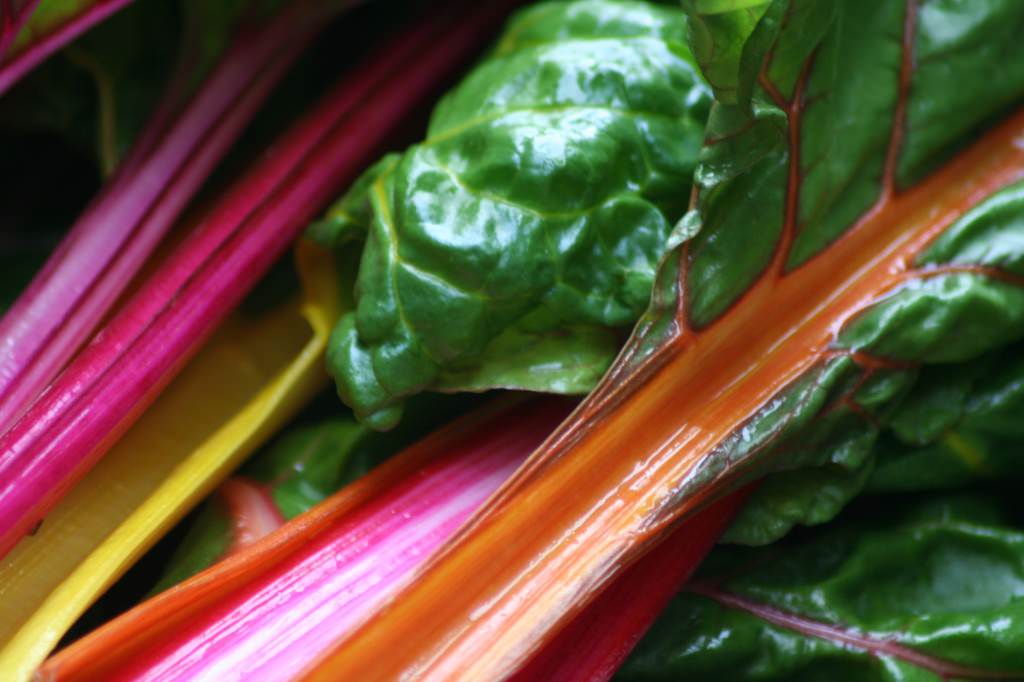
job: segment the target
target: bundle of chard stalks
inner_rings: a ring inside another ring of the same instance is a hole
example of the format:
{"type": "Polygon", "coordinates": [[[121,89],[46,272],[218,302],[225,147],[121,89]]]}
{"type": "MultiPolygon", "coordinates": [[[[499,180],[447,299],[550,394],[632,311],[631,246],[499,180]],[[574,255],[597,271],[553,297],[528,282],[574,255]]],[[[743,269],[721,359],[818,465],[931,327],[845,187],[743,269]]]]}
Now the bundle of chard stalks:
{"type": "Polygon", "coordinates": [[[0,0],[0,680],[641,680],[911,682],[1024,679],[1024,283],[1024,2],[1010,0],[107,0],[0,0]]]}

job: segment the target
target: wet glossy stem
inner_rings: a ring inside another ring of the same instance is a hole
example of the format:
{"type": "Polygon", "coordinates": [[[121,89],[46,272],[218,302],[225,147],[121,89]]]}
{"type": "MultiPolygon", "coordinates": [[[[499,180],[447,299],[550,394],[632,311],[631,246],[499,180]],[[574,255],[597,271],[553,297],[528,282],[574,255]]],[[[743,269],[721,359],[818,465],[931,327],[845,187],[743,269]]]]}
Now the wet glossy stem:
{"type": "MultiPolygon", "coordinates": [[[[95,25],[129,4],[132,0],[99,0],[88,5],[81,11],[55,27],[49,32],[34,39],[23,48],[5,57],[7,49],[0,49],[0,95],[49,56],[95,25]]],[[[7,47],[14,41],[16,33],[12,33],[6,46],[0,41],[0,48],[7,47]]],[[[27,21],[29,12],[19,16],[22,24],[27,21]]]]}
{"type": "Polygon", "coordinates": [[[748,490],[743,490],[722,499],[681,524],[666,541],[627,570],[576,619],[564,629],[520,671],[511,678],[514,682],[538,682],[545,680],[564,682],[601,682],[611,679],[672,598],[680,591],[711,550],[748,496],[748,490]]]}
{"type": "Polygon", "coordinates": [[[761,279],[729,312],[699,332],[681,333],[656,352],[651,370],[600,388],[530,460],[448,549],[426,568],[413,584],[315,670],[310,679],[392,679],[411,673],[422,679],[491,679],[501,677],[528,660],[626,568],[660,542],[678,521],[734,486],[759,463],[760,450],[737,456],[726,445],[754,415],[825,358],[844,323],[899,282],[917,254],[967,209],[1024,174],[1024,113],[1016,114],[913,190],[886,198],[831,247],[793,272],[761,279]]]}
{"type": "Polygon", "coordinates": [[[284,526],[170,590],[124,614],[52,658],[41,670],[45,680],[109,681],[126,678],[154,680],[235,678],[286,679],[325,653],[334,641],[362,620],[458,527],[565,417],[573,406],[568,400],[543,399],[495,401],[449,425],[396,456],[284,526]]]}
{"type": "Polygon", "coordinates": [[[397,127],[481,46],[508,10],[508,3],[490,3],[470,20],[453,25],[456,12],[467,9],[459,2],[432,16],[379,51],[276,144],[203,220],[202,228],[177,250],[50,388],[0,440],[0,555],[5,554],[129,427],[175,375],[220,322],[329,200],[371,161],[397,127]]]}

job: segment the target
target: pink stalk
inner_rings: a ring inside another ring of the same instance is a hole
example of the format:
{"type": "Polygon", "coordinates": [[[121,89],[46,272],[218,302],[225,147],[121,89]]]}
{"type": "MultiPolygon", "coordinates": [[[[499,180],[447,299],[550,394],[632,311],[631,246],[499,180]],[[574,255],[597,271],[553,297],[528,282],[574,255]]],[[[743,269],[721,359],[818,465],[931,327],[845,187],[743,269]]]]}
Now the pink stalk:
{"type": "Polygon", "coordinates": [[[515,682],[539,682],[543,680],[581,682],[603,682],[611,678],[674,595],[679,592],[713,547],[745,500],[749,491],[743,490],[713,504],[685,522],[661,545],[625,572],[511,679],[515,682]]]}
{"type": "Polygon", "coordinates": [[[361,622],[413,575],[416,568],[447,540],[570,411],[571,403],[557,399],[540,399],[470,415],[396,457],[374,472],[286,525],[257,544],[128,613],[56,658],[49,667],[54,679],[78,676],[65,667],[67,658],[107,650],[101,643],[113,638],[120,642],[117,653],[88,663],[86,679],[121,680],[135,679],[160,680],[238,678],[261,680],[291,679],[331,648],[332,644],[361,622]],[[223,576],[251,576],[231,585],[223,576]],[[162,613],[171,613],[181,622],[166,622],[162,613]],[[223,587],[215,599],[206,596],[219,585],[223,587]],[[155,619],[154,628],[142,624],[155,619]]]}
{"type": "Polygon", "coordinates": [[[46,33],[34,38],[22,48],[8,55],[8,49],[27,21],[39,0],[29,0],[16,11],[12,6],[12,0],[0,0],[4,15],[4,24],[0,29],[0,95],[49,56],[104,19],[129,4],[133,0],[97,0],[46,33]],[[7,16],[14,17],[8,26],[7,16]]]}
{"type": "Polygon", "coordinates": [[[227,554],[235,553],[274,531],[285,523],[285,519],[278,508],[268,487],[237,475],[225,481],[218,490],[218,496],[226,508],[227,514],[231,521],[231,543],[227,550],[227,554]]]}
{"type": "MultiPolygon", "coordinates": [[[[181,679],[291,679],[315,662],[399,591],[527,457],[570,411],[570,402],[547,397],[470,415],[396,457],[364,479],[259,540],[248,539],[249,548],[129,612],[57,656],[45,667],[54,679],[171,681],[181,679]],[[109,656],[111,643],[117,642],[117,652],[109,656]]],[[[745,499],[748,491],[739,491],[684,522],[666,542],[631,568],[511,679],[517,681],[595,682],[610,679],[673,595],[679,591],[715,543],[745,499]]],[[[232,515],[243,528],[253,525],[244,519],[266,515],[266,499],[250,498],[250,504],[232,506],[232,515]]],[[[246,495],[263,493],[260,486],[250,486],[246,495]]]]}
{"type": "Polygon", "coordinates": [[[0,321],[0,433],[10,427],[94,331],[200,186],[328,15],[300,1],[260,25],[243,28],[207,80],[176,119],[185,79],[193,75],[180,69],[136,145],[107,187],[89,206],[41,271],[0,321]]]}
{"type": "Polygon", "coordinates": [[[0,438],[0,555],[5,554],[129,427],[316,214],[375,157],[391,132],[486,41],[513,3],[508,1],[477,4],[469,2],[449,5],[388,45],[349,82],[343,83],[269,151],[206,218],[198,231],[179,249],[16,424],[0,438]]]}
{"type": "Polygon", "coordinates": [[[189,624],[187,629],[114,679],[176,680],[203,677],[214,679],[224,676],[271,680],[288,679],[313,661],[392,593],[436,548],[440,546],[554,428],[569,411],[536,405],[505,416],[514,426],[475,434],[309,543],[303,552],[284,562],[270,574],[189,624]]]}
{"type": "Polygon", "coordinates": [[[40,0],[0,0],[0,65],[2,65],[8,50],[21,30],[28,21],[40,0]]]}

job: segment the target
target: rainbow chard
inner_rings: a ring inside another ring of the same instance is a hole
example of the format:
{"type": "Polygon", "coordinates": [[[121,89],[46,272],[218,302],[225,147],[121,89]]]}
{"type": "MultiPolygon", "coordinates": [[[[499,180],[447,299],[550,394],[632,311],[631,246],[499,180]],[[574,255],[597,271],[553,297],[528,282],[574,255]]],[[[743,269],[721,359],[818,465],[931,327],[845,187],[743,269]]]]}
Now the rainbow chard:
{"type": "Polygon", "coordinates": [[[291,430],[280,437],[272,446],[257,454],[221,487],[200,513],[167,565],[164,576],[153,590],[161,591],[178,583],[204,568],[254,542],[296,516],[312,508],[330,495],[363,475],[394,453],[418,439],[456,414],[463,401],[457,399],[441,400],[434,398],[429,405],[421,401],[400,427],[385,434],[375,433],[349,416],[338,416],[291,430]]]}
{"type": "MultiPolygon", "coordinates": [[[[506,3],[491,3],[461,17],[455,29],[454,17],[467,8],[458,2],[436,12],[379,49],[278,140],[229,192],[213,205],[198,228],[157,269],[88,346],[0,440],[0,555],[5,554],[87,470],[93,466],[147,407],[341,185],[347,184],[416,108],[480,46],[508,10],[506,3]],[[444,33],[442,45],[432,44],[444,33]],[[406,66],[414,58],[415,68],[406,66]]],[[[302,3],[291,3],[288,10],[304,7],[302,3]]]]}
{"type": "MultiPolygon", "coordinates": [[[[179,679],[184,676],[240,675],[272,679],[307,668],[400,586],[500,484],[572,407],[565,400],[520,398],[491,405],[457,421],[411,447],[303,515],[242,548],[236,548],[218,564],[132,610],[54,657],[41,670],[46,679],[179,679]]],[[[518,679],[609,679],[664,605],[704,557],[743,499],[732,495],[689,522],[671,540],[627,574],[551,644],[518,679]],[[647,589],[639,599],[634,592],[636,581],[643,581],[647,589]]],[[[328,470],[347,460],[350,475],[364,467],[368,451],[372,460],[391,449],[393,437],[361,431],[360,444],[352,438],[360,430],[351,422],[332,422],[292,432],[258,460],[260,469],[293,476],[279,488],[235,479],[219,493],[229,501],[220,524],[212,516],[212,506],[180,553],[178,568],[188,568],[181,560],[205,559],[201,546],[229,549],[241,536],[233,530],[254,528],[252,520],[306,505],[301,496],[287,493],[323,477],[299,473],[294,463],[330,449],[328,470]]]]}
{"type": "MultiPolygon", "coordinates": [[[[307,667],[402,583],[413,568],[444,542],[566,415],[572,404],[548,399],[491,405],[455,422],[398,455],[307,513],[202,573],[136,608],[52,659],[42,670],[47,679],[181,679],[185,677],[227,675],[279,679],[307,667]],[[114,640],[121,643],[115,652],[107,648],[114,640]]],[[[341,446],[342,458],[353,455],[351,423],[343,436],[335,426],[292,435],[304,445],[296,449],[284,440],[266,464],[323,448],[323,437],[341,446]]],[[[273,499],[231,508],[227,517],[237,521],[254,518],[253,507],[276,507],[273,499]]]]}
{"type": "MultiPolygon", "coordinates": [[[[338,646],[311,678],[389,679],[413,672],[427,678],[495,678],[522,664],[625,570],[695,511],[748,481],[770,475],[750,502],[755,511],[787,479],[824,466],[852,471],[871,464],[873,442],[923,374],[983,358],[1024,336],[1024,251],[1019,237],[1024,211],[1024,113],[1013,111],[1024,92],[1024,60],[1000,56],[1017,54],[1024,7],[1013,3],[861,2],[775,0],[752,22],[750,2],[735,21],[700,14],[706,3],[691,3],[693,50],[719,89],[696,176],[694,207],[676,227],[655,283],[651,307],[600,386],[474,518],[463,532],[372,620],[338,646]]],[[[740,522],[732,532],[751,542],[771,541],[795,522],[819,522],[834,514],[849,494],[838,500],[814,498],[784,522],[758,527],[740,522]]]]}

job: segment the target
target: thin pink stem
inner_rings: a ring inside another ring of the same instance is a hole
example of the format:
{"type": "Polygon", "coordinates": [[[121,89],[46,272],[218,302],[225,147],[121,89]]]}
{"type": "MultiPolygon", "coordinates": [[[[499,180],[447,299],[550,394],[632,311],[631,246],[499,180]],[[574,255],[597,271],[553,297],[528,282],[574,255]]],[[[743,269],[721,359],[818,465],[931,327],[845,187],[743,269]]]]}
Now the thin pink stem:
{"type": "Polygon", "coordinates": [[[176,77],[136,148],[102,194],[92,203],[23,294],[0,321],[0,433],[20,415],[81,346],[116,301],[186,205],[312,35],[317,24],[299,10],[275,18],[235,42],[179,118],[172,123],[170,116],[181,96],[181,77],[176,77]]]}
{"type": "MultiPolygon", "coordinates": [[[[98,0],[76,15],[44,35],[40,36],[24,48],[11,55],[0,59],[0,95],[7,91],[13,84],[53,53],[95,25],[134,0],[98,0]]],[[[1,57],[6,51],[0,51],[1,57]]]]}
{"type": "Polygon", "coordinates": [[[16,5],[14,0],[0,0],[0,65],[2,65],[8,50],[34,11],[40,0],[23,0],[20,5],[16,5]]]}
{"type": "Polygon", "coordinates": [[[390,133],[478,48],[507,11],[506,3],[490,3],[478,9],[456,6],[432,16],[379,54],[378,61],[395,69],[392,74],[375,63],[356,71],[355,86],[346,82],[277,144],[206,219],[202,227],[164,266],[29,411],[0,440],[0,555],[5,554],[87,470],[100,458],[177,373],[219,323],[339,189],[353,180],[385,143],[390,133]],[[377,88],[374,76],[392,77],[377,88]],[[407,50],[409,46],[424,47],[419,54],[407,50]]]}
{"type": "Polygon", "coordinates": [[[218,490],[218,497],[226,508],[231,524],[231,543],[227,550],[228,554],[236,552],[272,532],[285,523],[285,519],[275,503],[270,490],[266,487],[243,477],[236,476],[225,481],[218,490]]]}

